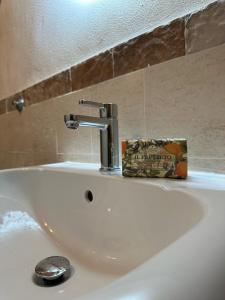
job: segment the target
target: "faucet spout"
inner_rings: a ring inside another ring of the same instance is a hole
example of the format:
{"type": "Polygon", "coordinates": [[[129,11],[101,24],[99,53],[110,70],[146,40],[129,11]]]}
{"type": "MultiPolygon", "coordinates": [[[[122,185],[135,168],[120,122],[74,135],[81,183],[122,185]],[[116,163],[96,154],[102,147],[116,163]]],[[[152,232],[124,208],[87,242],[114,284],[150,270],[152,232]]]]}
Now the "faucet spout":
{"type": "Polygon", "coordinates": [[[109,124],[108,119],[106,118],[101,118],[89,116],[81,115],[76,115],[70,114],[64,116],[64,120],[67,128],[73,129],[77,129],[79,126],[84,127],[90,127],[97,128],[101,130],[106,130],[109,124]]]}

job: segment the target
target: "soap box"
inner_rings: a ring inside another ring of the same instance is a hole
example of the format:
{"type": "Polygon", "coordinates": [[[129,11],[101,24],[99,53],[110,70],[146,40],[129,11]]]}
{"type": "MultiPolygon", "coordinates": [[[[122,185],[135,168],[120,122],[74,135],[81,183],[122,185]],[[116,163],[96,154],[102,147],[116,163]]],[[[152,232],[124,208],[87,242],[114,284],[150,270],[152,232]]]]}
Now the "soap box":
{"type": "Polygon", "coordinates": [[[156,139],[146,140],[140,139],[138,140],[126,140],[122,141],[122,172],[123,176],[130,177],[150,177],[187,178],[187,139],[156,139]]]}

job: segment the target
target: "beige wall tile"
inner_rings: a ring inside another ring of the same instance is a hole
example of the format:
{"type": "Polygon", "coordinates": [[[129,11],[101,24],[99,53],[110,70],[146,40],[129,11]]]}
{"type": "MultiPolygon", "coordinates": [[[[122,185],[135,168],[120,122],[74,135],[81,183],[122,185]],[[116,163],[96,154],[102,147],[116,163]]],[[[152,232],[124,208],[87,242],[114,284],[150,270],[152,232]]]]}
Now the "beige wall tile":
{"type": "Polygon", "coordinates": [[[120,140],[141,137],[187,137],[189,142],[189,165],[194,169],[225,171],[225,86],[224,82],[225,70],[225,44],[220,46],[170,61],[112,79],[66,95],[26,107],[22,113],[14,111],[0,116],[0,168],[9,168],[52,163],[59,161],[99,162],[100,158],[99,149],[99,129],[79,128],[74,131],[66,128],[64,122],[64,114],[71,113],[99,116],[99,110],[78,105],[80,99],[92,100],[102,102],[110,102],[118,104],[120,140]]]}
{"type": "Polygon", "coordinates": [[[146,115],[147,133],[148,137],[187,137],[189,141],[189,155],[196,157],[203,157],[225,158],[225,86],[224,82],[225,70],[225,45],[181,58],[159,65],[151,67],[146,70],[146,78],[145,82],[146,88],[146,115]]]}
{"type": "MultiPolygon", "coordinates": [[[[144,108],[144,81],[143,83],[144,75],[144,70],[141,70],[113,79],[95,86],[96,92],[95,96],[96,101],[110,103],[116,103],[118,106],[119,134],[120,139],[126,139],[145,136],[144,108]]],[[[99,131],[95,129],[92,130],[93,153],[99,153],[99,142],[100,144],[99,135],[99,131]]],[[[93,110],[93,113],[97,114],[97,110],[93,110]]]]}
{"type": "Polygon", "coordinates": [[[58,154],[57,157],[57,161],[60,162],[69,161],[85,163],[99,163],[98,158],[97,159],[96,155],[84,154],[58,154]]]}
{"type": "Polygon", "coordinates": [[[225,158],[218,159],[214,158],[200,158],[190,157],[189,160],[189,167],[193,170],[212,171],[214,172],[225,173],[225,158]]]}
{"type": "Polygon", "coordinates": [[[51,151],[53,152],[33,152],[32,155],[32,165],[39,165],[55,163],[57,162],[57,155],[55,151],[51,151]]]}
{"type": "Polygon", "coordinates": [[[83,90],[77,91],[61,97],[54,99],[54,112],[55,121],[57,132],[57,154],[91,154],[91,129],[89,128],[80,127],[76,130],[67,129],[64,122],[64,115],[72,113],[86,115],[90,114],[90,110],[88,107],[84,107],[78,104],[80,99],[85,99],[92,100],[94,97],[94,91],[92,87],[83,90]]]}
{"type": "Polygon", "coordinates": [[[33,157],[32,153],[8,152],[4,152],[0,151],[0,169],[6,169],[22,167],[27,166],[32,166],[33,164],[33,157]]]}
{"type": "Polygon", "coordinates": [[[0,151],[5,158],[0,160],[0,168],[17,167],[36,164],[42,164],[48,162],[52,162],[56,161],[56,132],[52,106],[53,102],[51,100],[43,103],[26,108],[21,114],[16,111],[0,116],[0,151]],[[46,153],[51,153],[51,158],[46,159],[46,153]]]}
{"type": "Polygon", "coordinates": [[[33,140],[31,126],[28,121],[27,116],[30,114],[24,110],[23,114],[20,114],[16,111],[0,116],[0,151],[9,152],[31,152],[33,145],[33,140]]]}
{"type": "Polygon", "coordinates": [[[211,4],[203,10],[191,15],[187,21],[186,28],[186,53],[191,53],[195,52],[212,47],[225,43],[225,0],[220,0],[222,1],[217,1],[211,4]]]}
{"type": "Polygon", "coordinates": [[[55,120],[53,108],[53,102],[54,101],[50,100],[27,108],[26,113],[23,117],[26,121],[28,125],[29,129],[29,135],[27,135],[27,138],[31,139],[32,143],[32,152],[42,152],[49,153],[56,152],[56,133],[55,120]]]}

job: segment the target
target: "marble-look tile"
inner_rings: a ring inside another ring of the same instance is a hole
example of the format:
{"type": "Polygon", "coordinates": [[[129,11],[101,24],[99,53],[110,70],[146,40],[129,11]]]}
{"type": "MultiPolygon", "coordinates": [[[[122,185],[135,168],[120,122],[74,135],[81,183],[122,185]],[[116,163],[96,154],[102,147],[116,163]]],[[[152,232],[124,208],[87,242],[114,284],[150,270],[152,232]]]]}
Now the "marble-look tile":
{"type": "Polygon", "coordinates": [[[54,99],[54,114],[55,124],[57,132],[57,154],[91,154],[91,129],[87,127],[80,127],[76,130],[66,128],[64,121],[64,115],[73,113],[75,114],[86,115],[90,114],[90,108],[79,105],[79,100],[83,99],[92,100],[95,98],[93,89],[94,88],[90,87],[83,90],[77,91],[61,97],[54,99]]]}
{"type": "Polygon", "coordinates": [[[163,64],[151,67],[146,70],[146,75],[145,86],[146,92],[145,104],[147,132],[148,137],[183,137],[188,139],[188,151],[191,157],[203,157],[225,158],[225,86],[224,82],[225,70],[225,45],[224,45],[170,61],[163,64]]]}
{"type": "Polygon", "coordinates": [[[73,91],[81,89],[92,85],[112,78],[113,76],[113,64],[112,55],[111,51],[107,51],[103,53],[102,53],[83,62],[71,68],[72,88],[73,91]]]}
{"type": "Polygon", "coordinates": [[[6,101],[5,100],[1,100],[0,103],[0,115],[3,114],[7,113],[6,112],[6,101]]]}
{"type": "Polygon", "coordinates": [[[55,97],[68,93],[72,90],[71,77],[70,70],[66,70],[43,81],[23,91],[23,95],[25,100],[29,105],[41,102],[49,99],[55,97]]]}
{"type": "Polygon", "coordinates": [[[191,53],[195,52],[212,47],[225,43],[225,0],[221,1],[217,1],[211,4],[203,10],[195,13],[190,16],[187,21],[186,28],[186,53],[191,53]]]}
{"type": "MultiPolygon", "coordinates": [[[[114,103],[118,105],[119,135],[120,139],[128,139],[145,136],[144,108],[144,70],[140,70],[135,72],[113,79],[95,86],[95,100],[101,102],[110,103],[114,103]]],[[[93,153],[99,153],[99,145],[100,141],[99,136],[99,130],[93,129],[92,132],[93,153]]],[[[93,109],[92,114],[98,115],[98,111],[93,109]]]]}
{"type": "Polygon", "coordinates": [[[114,63],[114,72],[115,76],[121,75],[127,73],[146,67],[148,65],[152,65],[157,64],[170,59],[184,55],[185,53],[184,28],[184,19],[181,18],[176,20],[165,26],[162,26],[149,33],[143,34],[124,43],[118,46],[113,49],[114,63]]]}

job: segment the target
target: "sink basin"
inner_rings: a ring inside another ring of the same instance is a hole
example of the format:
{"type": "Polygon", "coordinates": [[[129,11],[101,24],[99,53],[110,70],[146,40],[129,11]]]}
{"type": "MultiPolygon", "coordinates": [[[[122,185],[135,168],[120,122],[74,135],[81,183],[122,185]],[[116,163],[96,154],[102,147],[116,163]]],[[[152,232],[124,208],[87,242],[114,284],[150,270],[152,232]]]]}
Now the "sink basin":
{"type": "MultiPolygon", "coordinates": [[[[118,296],[110,298],[115,289],[113,287],[123,281],[144,274],[154,266],[154,262],[161,257],[161,263],[164,255],[182,243],[184,248],[184,242],[202,228],[209,211],[209,205],[204,201],[212,191],[201,187],[197,181],[191,180],[185,181],[151,179],[147,180],[127,179],[117,175],[105,175],[98,172],[96,165],[68,164],[56,164],[56,165],[13,170],[0,172],[0,251],[1,259],[0,288],[0,298],[5,300],[26,299],[92,299],[106,299],[119,299],[118,296]],[[71,278],[59,285],[46,288],[37,284],[33,274],[36,263],[44,258],[53,255],[63,255],[70,259],[73,269],[71,278]],[[104,289],[109,295],[104,297],[104,289]]],[[[136,298],[122,298],[123,299],[140,299],[136,298]]]]}
{"type": "Polygon", "coordinates": [[[32,200],[32,204],[39,223],[48,231],[52,238],[61,245],[83,264],[97,272],[120,276],[125,274],[145,261],[182,235],[199,221],[203,215],[203,208],[196,199],[181,191],[169,191],[158,187],[141,184],[133,184],[133,180],[124,180],[107,176],[92,175],[60,172],[45,171],[33,173],[30,179],[37,184],[35,194],[32,200]],[[93,194],[91,203],[87,197],[88,192],[93,194]]]}

